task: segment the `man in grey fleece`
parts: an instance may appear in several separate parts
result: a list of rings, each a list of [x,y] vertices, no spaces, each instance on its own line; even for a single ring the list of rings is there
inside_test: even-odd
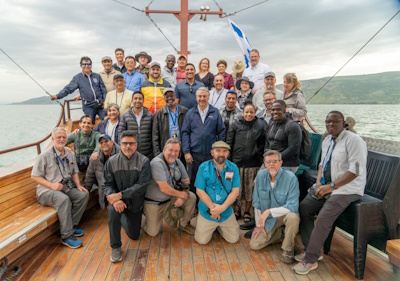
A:
[[[117,154],[109,158],[104,167],[104,172],[102,188],[109,203],[108,207],[108,223],[110,234],[110,244],[112,248],[111,261],[117,262],[122,260],[121,243],[121,225],[123,226],[127,234],[131,239],[135,240],[139,238],[140,232],[144,199],[144,195],[151,178],[151,173],[150,162],[148,158],[136,151],[137,147],[137,137],[134,132],[128,130],[121,133],[121,151]]]

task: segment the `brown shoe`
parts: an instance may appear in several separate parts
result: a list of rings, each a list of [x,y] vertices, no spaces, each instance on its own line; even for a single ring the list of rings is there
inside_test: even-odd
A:
[[[285,263],[289,264],[294,262],[295,260],[294,255],[294,251],[288,251],[284,250],[282,254],[282,261]]]
[[[178,228],[186,232],[191,235],[194,235],[195,231],[195,227],[193,227],[189,222],[186,226],[182,226],[180,223],[180,221],[178,221]]]

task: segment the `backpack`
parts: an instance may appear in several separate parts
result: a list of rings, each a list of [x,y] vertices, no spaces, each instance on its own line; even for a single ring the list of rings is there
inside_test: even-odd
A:
[[[300,127],[302,135],[302,139],[300,148],[300,152],[299,156],[300,160],[305,160],[309,157],[311,150],[311,140],[308,132],[301,123],[300,121],[289,120],[285,126],[285,131],[287,132],[289,128],[289,127],[293,122],[298,124]]]

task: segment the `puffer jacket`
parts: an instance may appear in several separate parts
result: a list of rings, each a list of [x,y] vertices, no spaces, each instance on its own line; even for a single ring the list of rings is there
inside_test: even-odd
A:
[[[153,120],[154,116],[147,108],[143,107],[143,115],[140,121],[140,129],[138,126],[135,115],[132,108],[121,117],[119,124],[118,133],[118,138],[120,142],[122,132],[126,130],[130,130],[134,131],[134,133],[138,135],[137,145],[137,151],[144,155],[150,159],[152,159],[154,155],[153,153],[152,140],[152,130]]]
[[[167,88],[171,87],[170,83],[166,81],[161,78],[158,82],[154,82],[151,76],[149,79],[142,82],[141,86],[141,90],[144,96],[144,102],[143,106],[145,107],[155,115],[156,111],[160,110],[165,106],[165,102],[163,94],[164,89]]]
[[[162,151],[166,142],[170,138],[169,123],[169,114],[166,106],[165,106],[155,114],[154,118],[153,127],[153,131],[152,140],[153,144],[154,156],[159,155]],[[178,120],[179,134],[181,138],[181,134],[182,135],[181,131],[184,118],[188,110],[186,107],[177,104],[178,108]]]
[[[287,95],[284,93],[285,100],[284,98],[284,100],[286,104],[286,109],[287,107],[288,111],[292,116],[293,120],[297,121],[299,118],[303,118],[306,116],[307,112],[305,96],[301,90],[297,89]]]
[[[231,146],[231,156],[232,161],[239,167],[258,167],[262,164],[263,152],[265,143],[265,139],[264,126],[262,120],[256,117],[250,122],[246,121],[241,115],[238,120],[231,125],[227,134],[227,138],[226,142]]]
[[[104,167],[104,175],[102,181],[103,182],[102,186],[105,196],[112,194],[121,192],[123,201],[127,205],[127,209],[133,212],[137,212],[142,210],[144,202],[144,196],[148,185],[151,179],[151,171],[150,162],[148,158],[136,151],[129,160],[121,151],[119,153],[109,158]]]

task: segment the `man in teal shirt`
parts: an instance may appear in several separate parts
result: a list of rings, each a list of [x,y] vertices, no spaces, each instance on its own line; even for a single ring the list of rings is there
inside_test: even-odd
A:
[[[264,156],[264,164],[266,169],[259,171],[256,178],[253,196],[253,204],[255,216],[256,227],[253,232],[250,243],[250,248],[254,250],[259,250],[271,244],[282,236],[282,226],[285,225],[285,236],[282,245],[283,252],[282,257],[282,261],[286,263],[290,263],[294,262],[294,240],[299,228],[300,218],[298,211],[299,203],[299,186],[297,178],[294,173],[281,167],[283,162],[281,154],[275,150],[268,150]]]
[[[98,138],[101,133],[91,130],[93,129],[92,120],[89,115],[83,115],[80,119],[79,125],[81,129],[77,133],[73,133],[68,136],[66,145],[74,142],[74,148],[79,171],[86,171],[89,164],[89,160],[97,160],[99,148],[98,143]]]
[[[214,158],[201,164],[197,173],[195,184],[197,194],[200,200],[198,205],[199,213],[197,220],[197,224],[194,238],[200,244],[206,244],[211,240],[213,232],[217,229],[225,240],[230,243],[236,243],[239,238],[239,227],[235,217],[231,206],[239,195],[240,179],[238,167],[233,163],[227,159],[231,147],[223,141],[217,141],[212,146],[211,154]]]

